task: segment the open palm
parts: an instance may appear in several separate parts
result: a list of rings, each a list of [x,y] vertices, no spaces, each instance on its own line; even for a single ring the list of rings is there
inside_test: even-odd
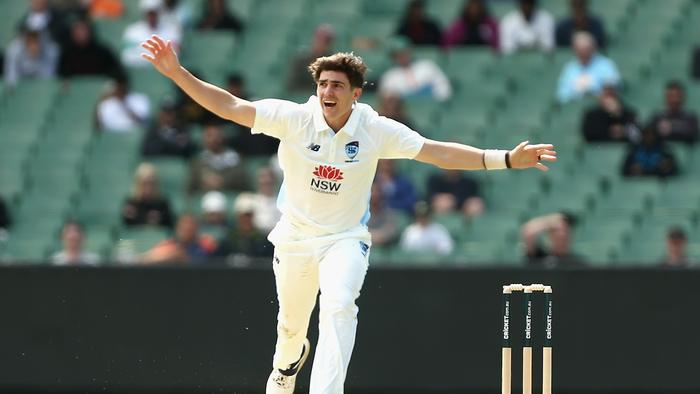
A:
[[[515,168],[520,169],[533,167],[546,172],[549,168],[545,165],[539,161],[548,161],[553,162],[557,160],[556,152],[552,144],[543,144],[529,145],[529,141],[524,141],[517,145],[514,149],[510,151],[510,160],[511,168]]]
[[[180,64],[171,41],[165,41],[157,35],[153,35],[152,38],[142,43],[141,46],[150,52],[150,54],[141,54],[142,57],[152,63],[157,70],[164,75],[171,79],[180,68]]]

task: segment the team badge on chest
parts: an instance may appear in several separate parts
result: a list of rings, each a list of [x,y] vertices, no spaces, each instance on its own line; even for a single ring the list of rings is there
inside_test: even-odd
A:
[[[346,160],[346,162],[353,162],[358,160],[354,160],[357,155],[359,152],[359,142],[357,141],[353,141],[348,143],[345,145],[345,152],[349,160]]]

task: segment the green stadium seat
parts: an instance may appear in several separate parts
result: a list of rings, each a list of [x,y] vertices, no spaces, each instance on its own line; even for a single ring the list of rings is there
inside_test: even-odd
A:
[[[152,227],[126,227],[119,230],[117,244],[113,250],[113,255],[120,246],[119,242],[125,241],[131,242],[136,253],[144,253],[161,241],[167,239],[170,235],[170,231],[165,229]]]

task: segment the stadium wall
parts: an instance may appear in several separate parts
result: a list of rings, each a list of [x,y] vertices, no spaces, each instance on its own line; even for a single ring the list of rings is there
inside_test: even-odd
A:
[[[371,268],[360,301],[360,324],[354,356],[347,381],[347,393],[464,393],[497,392],[500,382],[501,284],[514,282],[551,284],[554,288],[554,384],[556,393],[700,393],[697,354],[700,349],[700,270],[541,270],[405,269]],[[261,393],[270,366],[275,335],[276,304],[272,271],[217,268],[78,268],[31,267],[0,267],[0,392],[214,393]],[[520,355],[517,346],[522,335],[522,309],[515,295],[511,326],[515,336],[513,382],[519,382]],[[537,346],[543,335],[541,304],[536,301],[533,334]],[[305,368],[298,391],[308,390],[309,368]],[[535,382],[539,382],[540,351],[535,351]],[[312,321],[310,337],[316,338],[316,323]]]

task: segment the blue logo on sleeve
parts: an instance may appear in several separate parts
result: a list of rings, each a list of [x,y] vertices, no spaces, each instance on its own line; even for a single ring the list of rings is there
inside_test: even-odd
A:
[[[359,242],[363,256],[367,257],[367,253],[369,249],[369,245],[361,241]]]

